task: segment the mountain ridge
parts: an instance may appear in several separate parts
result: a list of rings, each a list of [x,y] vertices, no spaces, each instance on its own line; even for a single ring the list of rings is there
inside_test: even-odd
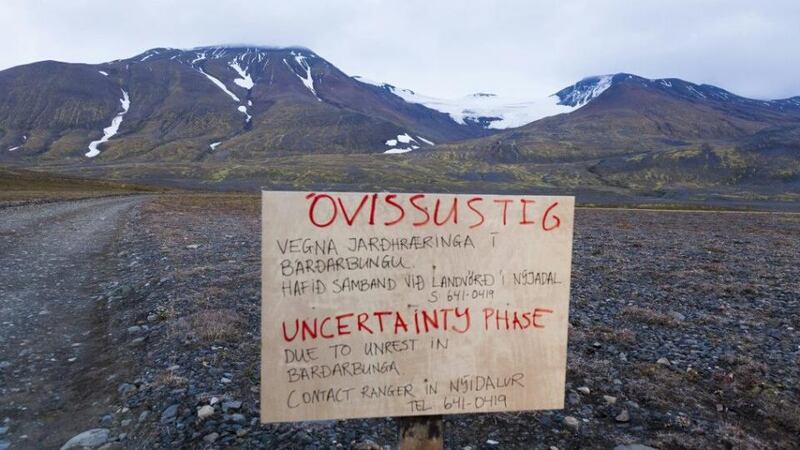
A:
[[[286,188],[360,186],[371,189],[483,189],[491,185],[504,192],[592,190],[603,195],[679,197],[715,194],[740,198],[797,198],[800,176],[800,97],[772,100],[749,99],[717,87],[671,78],[649,79],[626,73],[587,77],[543,99],[513,102],[489,92],[477,92],[452,101],[425,96],[412,90],[347,75],[325,59],[305,47],[204,46],[191,49],[155,48],[130,57],[95,65],[41,61],[0,71],[0,163],[145,183],[247,188],[268,183]]]

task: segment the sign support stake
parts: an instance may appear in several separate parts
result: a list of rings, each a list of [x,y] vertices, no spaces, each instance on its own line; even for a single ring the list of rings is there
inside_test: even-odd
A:
[[[443,450],[443,422],[441,414],[433,416],[417,416],[401,417],[397,418],[399,429],[399,441],[398,450]]]

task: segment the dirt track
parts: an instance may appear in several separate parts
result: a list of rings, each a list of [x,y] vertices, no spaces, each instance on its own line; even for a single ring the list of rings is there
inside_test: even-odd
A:
[[[99,295],[110,279],[114,244],[129,212],[146,199],[139,197],[119,197],[91,200],[13,207],[0,210],[0,321],[0,417],[8,431],[0,440],[11,444],[11,448],[57,448],[77,433],[98,426],[97,417],[116,388],[115,375],[126,369],[113,359],[104,302]]]

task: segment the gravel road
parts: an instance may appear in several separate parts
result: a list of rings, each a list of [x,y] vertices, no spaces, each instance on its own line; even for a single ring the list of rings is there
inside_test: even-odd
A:
[[[105,306],[98,294],[111,275],[109,269],[119,231],[133,209],[144,201],[144,197],[117,197],[90,200],[32,205],[0,209],[0,322],[0,428],[7,430],[0,437],[0,448],[58,448],[75,433],[97,426],[97,413],[116,387],[113,375],[125,369],[110,360],[110,341],[107,329]]]

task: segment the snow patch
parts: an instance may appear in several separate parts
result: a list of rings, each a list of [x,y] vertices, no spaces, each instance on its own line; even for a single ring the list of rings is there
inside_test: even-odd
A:
[[[205,76],[237,103],[241,103],[240,98],[230,91],[222,81],[205,72],[202,68],[199,67],[195,69]],[[242,78],[234,80],[236,84],[246,88],[249,80],[250,89],[254,84],[249,75],[237,64],[228,64],[242,76]],[[250,122],[252,118],[248,111],[247,106],[239,105],[236,109],[246,116],[246,122]],[[211,55],[216,57],[217,51],[215,50]],[[248,100],[248,105],[252,106],[252,102]],[[244,81],[244,86],[239,82]]]
[[[575,88],[567,95],[567,98],[556,98],[561,102],[575,105],[573,109],[579,108],[585,105],[611,87],[613,79],[613,75],[604,75],[583,80],[583,82],[592,81],[586,85],[579,87],[582,83],[578,83]]]
[[[214,142],[209,145],[210,149],[213,150],[223,142],[219,141],[218,142]]]
[[[22,138],[23,143],[19,145],[8,149],[8,151],[14,151],[22,147],[27,140],[27,135],[23,135]]]
[[[693,86],[689,85],[688,84],[687,89],[695,96],[697,96],[702,98],[706,98],[706,96],[702,93],[696,90]]]
[[[240,77],[235,79],[234,78],[234,83],[243,88],[249,90],[254,87],[254,83],[251,77],[247,72],[247,68],[243,69],[241,67],[235,59],[229,63],[229,66],[235,70]]]
[[[98,74],[99,73],[104,76],[108,76],[110,75],[106,72],[101,70],[98,70]]]
[[[409,133],[405,133],[396,136],[396,137],[385,141],[385,145],[392,148],[382,152],[386,154],[397,154],[406,153],[420,148],[420,144],[422,143],[433,146],[433,142],[418,136],[419,141],[413,137]]]
[[[305,76],[298,74],[284,58],[283,61],[290,70],[301,80],[305,87],[311,91],[317,99],[319,101],[323,101],[318,96],[316,92],[310,66],[307,62],[306,58],[303,54],[292,51],[291,53],[294,57],[295,61],[305,72]]]
[[[146,54],[143,58],[141,58],[140,62],[144,62],[145,61],[153,56],[157,55],[161,52],[155,50],[150,53]]]
[[[204,52],[200,53],[197,53],[195,59],[192,60],[190,64],[194,65],[194,64],[198,62],[206,59],[206,53]]]
[[[198,68],[197,70],[211,81],[218,87],[235,101],[235,102],[239,103],[240,99],[233,93],[229,90],[227,88],[223,82],[216,78],[203,71],[202,68]]]
[[[104,143],[111,139],[118,131],[123,119],[123,116],[128,112],[130,105],[130,101],[128,93],[123,88],[122,92],[123,96],[120,100],[122,111],[117,114],[112,120],[111,124],[103,130],[104,134],[100,140],[93,141],[88,145],[89,151],[84,155],[87,157],[92,158],[100,154],[99,145]]]
[[[400,154],[407,153],[413,150],[414,149],[408,148],[403,149],[399,148],[393,148],[382,152],[385,154]]]
[[[248,112],[247,107],[243,105],[241,105],[236,109],[240,112],[246,115],[246,122],[250,122],[252,118],[252,117]]]

